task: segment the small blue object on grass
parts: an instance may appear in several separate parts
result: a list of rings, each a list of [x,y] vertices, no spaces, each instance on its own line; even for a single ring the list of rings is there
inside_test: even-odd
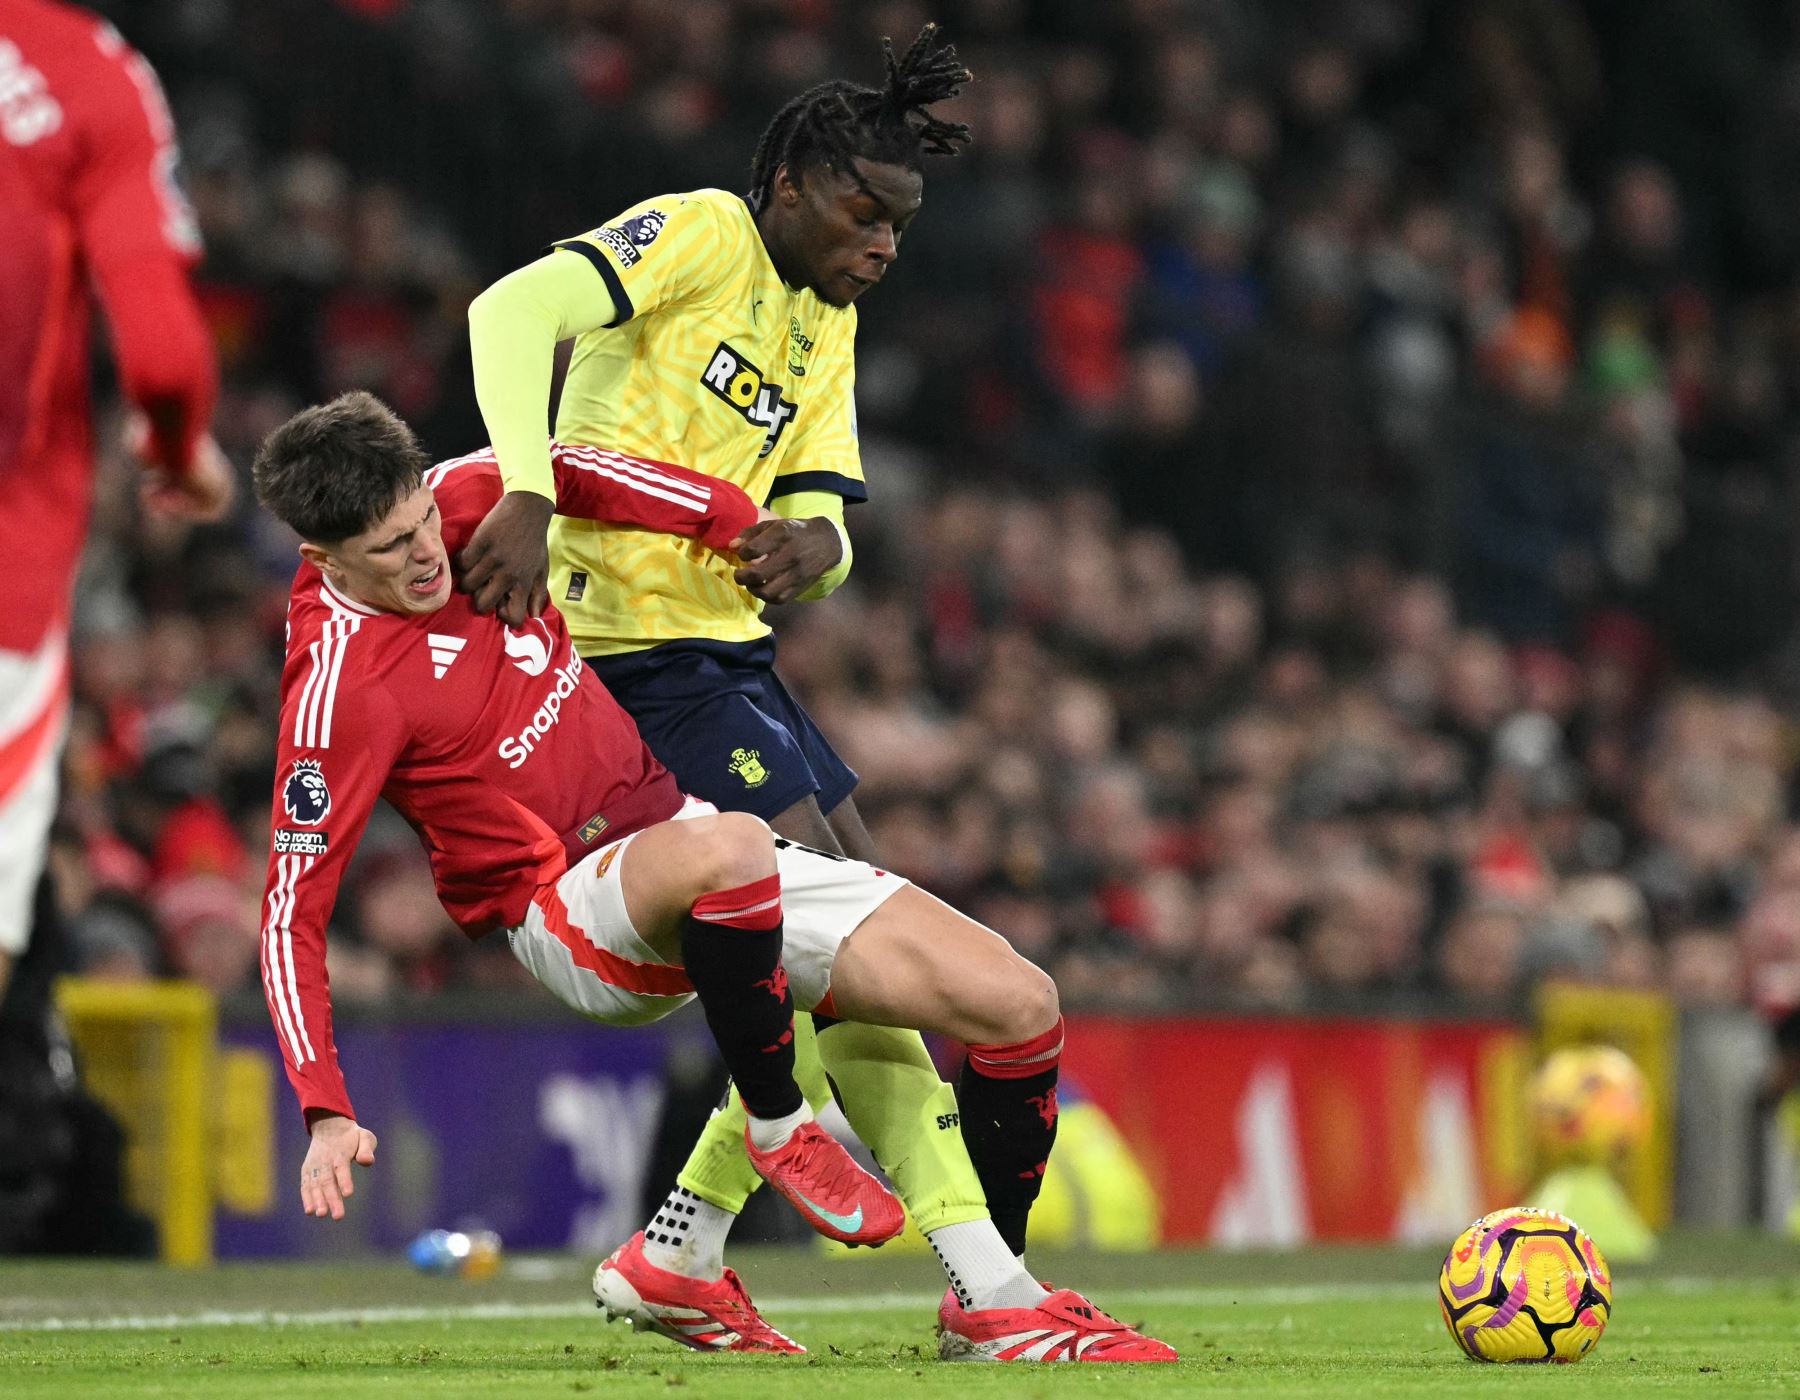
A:
[[[498,1270],[501,1254],[500,1237],[491,1230],[459,1231],[435,1229],[422,1233],[412,1241],[406,1253],[410,1262],[419,1271],[477,1280],[491,1277]]]

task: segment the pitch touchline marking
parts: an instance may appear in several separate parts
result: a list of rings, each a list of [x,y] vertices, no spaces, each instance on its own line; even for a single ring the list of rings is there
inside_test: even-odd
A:
[[[0,1319],[0,1331],[158,1330],[177,1326],[301,1326],[453,1320],[553,1319],[592,1316],[592,1305],[556,1303],[526,1304],[500,1302],[425,1306],[383,1306],[302,1311],[278,1310],[203,1310],[187,1314],[135,1315],[90,1318]],[[1245,1289],[1145,1289],[1107,1290],[1108,1298],[1130,1298],[1179,1305],[1274,1304],[1402,1296],[1421,1292],[1414,1286],[1349,1284]],[[767,1313],[814,1314],[932,1309],[939,1295],[885,1292],[824,1298],[770,1298],[758,1304]]]
[[[306,1311],[268,1310],[231,1311],[205,1310],[191,1313],[26,1319],[0,1319],[0,1332],[35,1332],[145,1330],[201,1326],[306,1326],[397,1323],[446,1320],[558,1319],[592,1317],[596,1309],[584,1304],[475,1303],[432,1306],[345,1308]],[[1434,1296],[1430,1285],[1392,1283],[1267,1286],[1239,1289],[1225,1287],[1105,1289],[1108,1302],[1120,1299],[1177,1306],[1274,1305]],[[758,1304],[765,1312],[805,1315],[930,1309],[938,1295],[885,1292],[824,1298],[770,1298]],[[1666,1279],[1634,1281],[1634,1287],[1654,1291],[1689,1291],[1706,1286],[1708,1280],[1679,1276]]]

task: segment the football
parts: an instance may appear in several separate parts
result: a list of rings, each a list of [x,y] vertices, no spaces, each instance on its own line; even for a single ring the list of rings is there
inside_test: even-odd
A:
[[[1439,1298],[1443,1320],[1459,1348],[1471,1359],[1487,1362],[1576,1362],[1596,1346],[1609,1320],[1613,1297],[1610,1272],[1596,1245],[1576,1224],[1561,1215],[1528,1207],[1514,1207],[1490,1214],[1473,1223],[1451,1246],[1440,1275]]]
[[[1613,1164],[1624,1153],[1640,1145],[1650,1133],[1652,1111],[1648,1085],[1640,1068],[1622,1051],[1612,1046],[1588,1045],[1562,1048],[1548,1057],[1533,1078],[1531,1098],[1536,1137],[1545,1164],[1554,1166],[1573,1162]]]

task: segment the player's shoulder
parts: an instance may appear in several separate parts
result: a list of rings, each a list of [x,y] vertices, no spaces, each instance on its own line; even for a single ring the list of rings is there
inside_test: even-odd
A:
[[[0,0],[0,115],[6,137],[16,146],[29,147],[40,141],[53,150],[60,141],[77,164],[93,159],[98,152],[145,139],[167,144],[173,140],[173,124],[153,69],[109,21],[88,11],[52,0]]]
[[[742,196],[717,188],[702,188],[652,196],[632,205],[603,227],[630,225],[633,233],[648,240],[658,237],[666,227],[705,223],[722,228],[746,227],[751,222],[748,207]]]
[[[488,494],[500,478],[497,456],[490,445],[461,456],[441,461],[426,470],[422,479],[425,486],[432,491],[439,504],[441,512],[447,513],[450,499],[460,501],[467,496]]]
[[[453,559],[505,491],[496,455],[490,446],[437,464],[425,472],[422,483],[433,492],[445,545]]]
[[[381,624],[394,616],[355,600],[335,587],[310,563],[301,563],[291,584],[286,624],[286,652],[291,666],[296,656],[304,657],[316,648],[326,647],[349,653],[351,637],[365,640],[355,649],[360,660],[366,658],[370,649],[366,642],[382,637],[386,630]]]
[[[286,738],[301,747],[328,748],[336,741],[340,746],[377,716],[386,724],[395,710],[385,682],[399,652],[395,617],[344,596],[310,565],[302,564],[291,586],[287,621],[286,654],[282,680],[284,726],[292,726]]]
[[[704,219],[713,239],[735,250],[749,246],[758,237],[753,216],[745,199],[737,193],[715,188],[708,188],[690,192],[682,196],[677,210],[693,208],[696,225]]]
[[[624,269],[631,269],[654,250],[661,256],[701,255],[711,257],[742,241],[754,228],[742,198],[719,189],[701,189],[649,197],[627,208],[612,219],[581,236],[582,240],[605,247]]]

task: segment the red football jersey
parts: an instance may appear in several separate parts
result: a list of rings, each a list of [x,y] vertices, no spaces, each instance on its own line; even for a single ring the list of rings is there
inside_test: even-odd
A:
[[[468,596],[454,590],[446,606],[423,616],[377,611],[339,593],[310,565],[301,566],[291,594],[262,946],[262,980],[289,1074],[303,1107],[353,1116],[332,1043],[324,938],[343,872],[378,798],[385,797],[413,826],[427,850],[441,902],[470,937],[521,922],[534,892],[588,851],[672,816],[684,800],[673,778],[646,748],[632,720],[576,655],[563,618],[553,608],[518,629],[474,611]],[[558,513],[682,535],[718,551],[756,520],[756,508],[738,487],[697,473],[593,448],[554,446]],[[438,503],[445,546],[453,560],[504,489],[491,449],[433,467],[426,479]]]
[[[200,250],[193,218],[173,179],[177,159],[172,124],[154,73],[144,59],[94,15],[48,0],[0,0],[0,545],[8,560],[11,595],[0,615],[0,650],[31,651],[67,616],[73,574],[87,532],[93,473],[88,402],[91,281],[105,305],[122,384],[153,424],[152,456],[171,473],[187,469],[196,437],[206,429],[217,384],[212,346],[187,281],[187,268]]]

